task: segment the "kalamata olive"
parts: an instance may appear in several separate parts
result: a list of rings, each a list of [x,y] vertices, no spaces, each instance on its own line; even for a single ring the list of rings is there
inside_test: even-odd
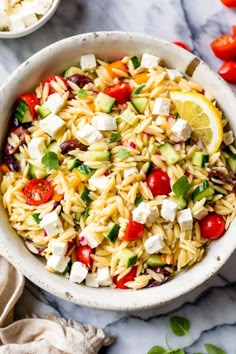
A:
[[[5,150],[5,154],[10,155],[15,153],[18,149],[25,141],[25,135],[27,134],[27,130],[25,129],[21,126],[17,127],[14,127],[10,132],[10,134],[13,133],[17,135],[19,139],[18,145],[17,143],[16,146],[12,146],[11,144],[7,143],[6,146]]]
[[[11,171],[15,172],[19,171],[19,166],[17,161],[15,157],[13,156],[15,155],[5,155],[4,158],[4,163],[8,166]]]
[[[79,140],[75,139],[65,140],[60,146],[61,152],[63,154],[65,154],[69,152],[78,148],[79,149],[83,151],[85,151],[87,148],[87,146],[81,143]]]
[[[78,74],[74,74],[76,75],[72,75],[66,79],[74,83],[80,87],[81,88],[83,88],[86,84],[91,83],[93,82],[91,78],[85,75]]]
[[[163,275],[163,279],[160,281],[156,281],[158,280],[151,279],[148,284],[147,287],[153,287],[158,286],[164,283],[168,280],[170,273],[164,269],[160,267],[155,267],[157,268],[151,268],[151,270],[158,274],[162,274]],[[147,272],[146,274],[148,274]]]

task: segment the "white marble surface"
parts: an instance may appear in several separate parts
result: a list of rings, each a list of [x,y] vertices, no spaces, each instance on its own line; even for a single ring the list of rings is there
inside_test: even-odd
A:
[[[43,47],[63,38],[79,33],[106,30],[123,30],[151,34],[171,41],[180,40],[185,42],[203,59],[215,69],[219,67],[220,61],[215,58],[209,47],[210,41],[222,33],[230,32],[232,24],[235,24],[236,10],[229,9],[223,6],[219,0],[86,0],[62,0],[60,7],[51,20],[42,28],[25,38],[8,40],[0,40],[0,84],[22,62]],[[177,338],[169,333],[169,341],[171,345],[184,347],[187,353],[204,352],[204,343],[209,342],[221,347],[229,354],[236,353],[236,257],[234,256],[217,275],[206,284],[190,294],[167,306],[146,312],[134,313],[130,314],[97,310],[78,306],[61,300],[45,292],[28,282],[22,298],[17,307],[17,317],[33,312],[39,314],[52,312],[68,319],[73,319],[105,328],[111,333],[117,335],[117,339],[114,345],[100,352],[109,354],[144,354],[154,345],[165,345],[165,336],[169,329],[168,321],[170,316],[177,315],[187,317],[191,322],[192,343],[188,337]]]

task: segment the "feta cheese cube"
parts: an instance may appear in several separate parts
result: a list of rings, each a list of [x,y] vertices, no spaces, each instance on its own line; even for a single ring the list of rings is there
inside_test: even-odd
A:
[[[86,285],[92,287],[98,288],[99,286],[99,284],[97,278],[97,274],[94,274],[88,273],[86,279]]]
[[[0,11],[0,29],[1,31],[4,30],[8,29],[10,24],[9,17],[4,11]]]
[[[63,106],[64,106],[65,102],[64,98],[58,93],[54,93],[50,95],[49,95],[47,100],[43,105],[43,107],[45,107],[49,109],[52,113],[56,113],[60,111]]]
[[[89,185],[90,185],[95,188],[101,193],[106,189],[109,179],[109,177],[108,176],[104,176],[94,177],[92,176],[89,180]]]
[[[144,246],[147,252],[147,253],[152,254],[157,252],[163,248],[165,246],[165,242],[163,240],[163,236],[161,234],[157,234],[150,237],[145,241]]]
[[[183,74],[177,70],[173,69],[166,69],[167,75],[169,80],[174,81],[179,78],[183,77]]]
[[[140,173],[139,172],[137,168],[135,167],[129,167],[131,168],[126,168],[124,171],[124,175],[123,173],[124,179],[125,179],[130,176],[136,174]]]
[[[64,271],[70,260],[70,257],[59,256],[55,255],[52,255],[48,258],[47,262],[47,266],[55,270],[56,271],[61,273],[64,272]]]
[[[25,29],[25,25],[22,18],[19,14],[16,14],[9,16],[10,23],[9,27],[10,31],[15,32],[20,31],[24,29]]]
[[[49,135],[53,137],[54,136],[65,126],[65,123],[60,117],[53,113],[51,113],[45,118],[41,120],[40,121],[40,128]]]
[[[234,142],[234,138],[233,133],[230,129],[229,131],[223,134],[223,141],[225,144],[226,145],[230,145]]]
[[[190,138],[192,130],[192,129],[188,122],[187,121],[180,118],[178,119],[177,119],[176,123],[172,126],[171,131],[179,138],[185,141]]]
[[[9,0],[0,0],[0,11],[5,11],[9,9]]]
[[[48,11],[50,8],[52,4],[53,0],[35,0],[34,9],[36,14],[41,15],[45,15]]]
[[[167,116],[169,115],[170,107],[170,103],[171,103],[170,99],[166,98],[162,98],[158,97],[160,98],[156,98],[156,100],[155,100],[152,112],[152,114],[157,115],[162,115]]]
[[[84,280],[85,280],[88,273],[88,270],[86,266],[81,262],[76,261],[76,262],[73,263],[71,269],[70,276],[69,280],[72,282],[76,283],[80,283]]]
[[[82,70],[87,71],[93,70],[95,69],[97,65],[96,58],[94,54],[88,54],[86,55],[82,55],[80,59],[80,65]]]
[[[103,286],[107,286],[111,285],[112,281],[111,280],[109,269],[109,267],[106,267],[102,268],[98,268],[97,271],[97,280],[99,285]]]
[[[80,234],[79,237],[80,238],[84,237],[86,240],[88,245],[92,248],[96,248],[100,243],[96,236],[96,232],[94,230],[97,226],[97,224],[93,223],[91,223],[83,229]]]
[[[133,221],[135,221],[142,224],[145,224],[148,218],[151,214],[152,212],[151,208],[149,204],[144,202],[141,202],[138,206],[138,207],[133,210],[132,213],[133,217]]]
[[[61,256],[65,256],[66,252],[67,252],[68,246],[67,242],[62,242],[54,239],[50,241],[52,253],[54,255]]]
[[[169,221],[173,222],[175,219],[178,207],[177,204],[170,200],[166,199],[165,199],[162,204],[161,212],[161,216],[167,221]]]
[[[29,154],[32,159],[36,159],[40,157],[45,153],[46,149],[45,141],[44,138],[40,137],[36,137],[31,140],[28,145],[28,150]]]
[[[36,15],[32,10],[27,10],[29,11],[23,11],[21,15],[22,15],[22,17],[25,27],[28,27],[32,25],[37,22],[38,22],[38,19]]]
[[[189,230],[193,228],[193,221],[192,214],[190,208],[182,210],[177,213],[177,220],[179,224],[182,231]]]
[[[40,226],[46,230],[47,236],[53,236],[59,234],[59,233],[64,231],[61,221],[56,211],[52,211],[51,213],[45,215],[42,219],[40,223]]]
[[[153,69],[153,68],[157,67],[161,60],[159,57],[146,53],[144,53],[141,60],[141,67],[149,69]]]
[[[78,131],[76,136],[78,139],[80,138],[84,140],[89,144],[91,144],[95,142],[97,140],[101,140],[103,137],[103,135],[95,128],[91,125],[90,124],[86,124]]]
[[[93,126],[97,129],[102,131],[117,130],[117,126],[116,119],[108,115],[102,115],[100,116],[95,116],[93,117],[91,122]]]

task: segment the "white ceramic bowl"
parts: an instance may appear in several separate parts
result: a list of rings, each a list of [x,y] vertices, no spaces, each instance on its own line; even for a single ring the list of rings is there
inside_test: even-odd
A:
[[[14,32],[12,31],[6,32],[8,31],[0,31],[0,38],[10,39],[23,37],[35,31],[44,25],[53,15],[57,9],[61,0],[53,0],[52,6],[50,8],[45,15],[42,16],[39,21],[38,21],[34,24],[28,27],[27,27],[23,30]]]
[[[2,147],[5,140],[7,126],[13,104],[19,95],[32,90],[42,79],[54,73],[60,73],[70,66],[77,64],[80,56],[84,54],[94,53],[99,57],[111,61],[127,55],[137,55],[147,52],[161,57],[170,68],[175,68],[184,73],[193,71],[192,78],[215,96],[220,107],[231,123],[231,127],[236,135],[236,124],[235,115],[236,99],[229,86],[210,68],[191,53],[180,48],[170,43],[156,38],[134,33],[116,32],[98,32],[85,34],[69,38],[58,42],[42,50],[23,63],[9,78],[0,90],[1,123],[0,140]],[[152,308],[174,300],[199,286],[217,272],[235,250],[236,246],[236,239],[235,234],[236,224],[235,220],[223,237],[213,242],[210,246],[207,254],[201,262],[159,287],[144,289],[136,291],[105,288],[92,288],[72,283],[65,278],[48,272],[40,258],[33,255],[26,249],[20,237],[17,237],[15,231],[11,228],[6,212],[1,205],[0,214],[0,251],[11,263],[33,282],[47,291],[64,299],[82,305],[103,309],[128,311]]]

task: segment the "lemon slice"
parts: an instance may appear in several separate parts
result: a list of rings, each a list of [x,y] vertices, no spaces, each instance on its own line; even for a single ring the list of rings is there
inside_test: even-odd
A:
[[[192,128],[192,132],[191,137],[195,140],[201,139],[206,147],[209,154],[212,154],[217,151],[221,144],[223,137],[223,130],[221,116],[219,112],[215,106],[204,95],[197,93],[191,92],[172,91],[170,94],[171,99],[175,106],[176,110],[179,114],[182,119],[186,120],[190,124]]]

